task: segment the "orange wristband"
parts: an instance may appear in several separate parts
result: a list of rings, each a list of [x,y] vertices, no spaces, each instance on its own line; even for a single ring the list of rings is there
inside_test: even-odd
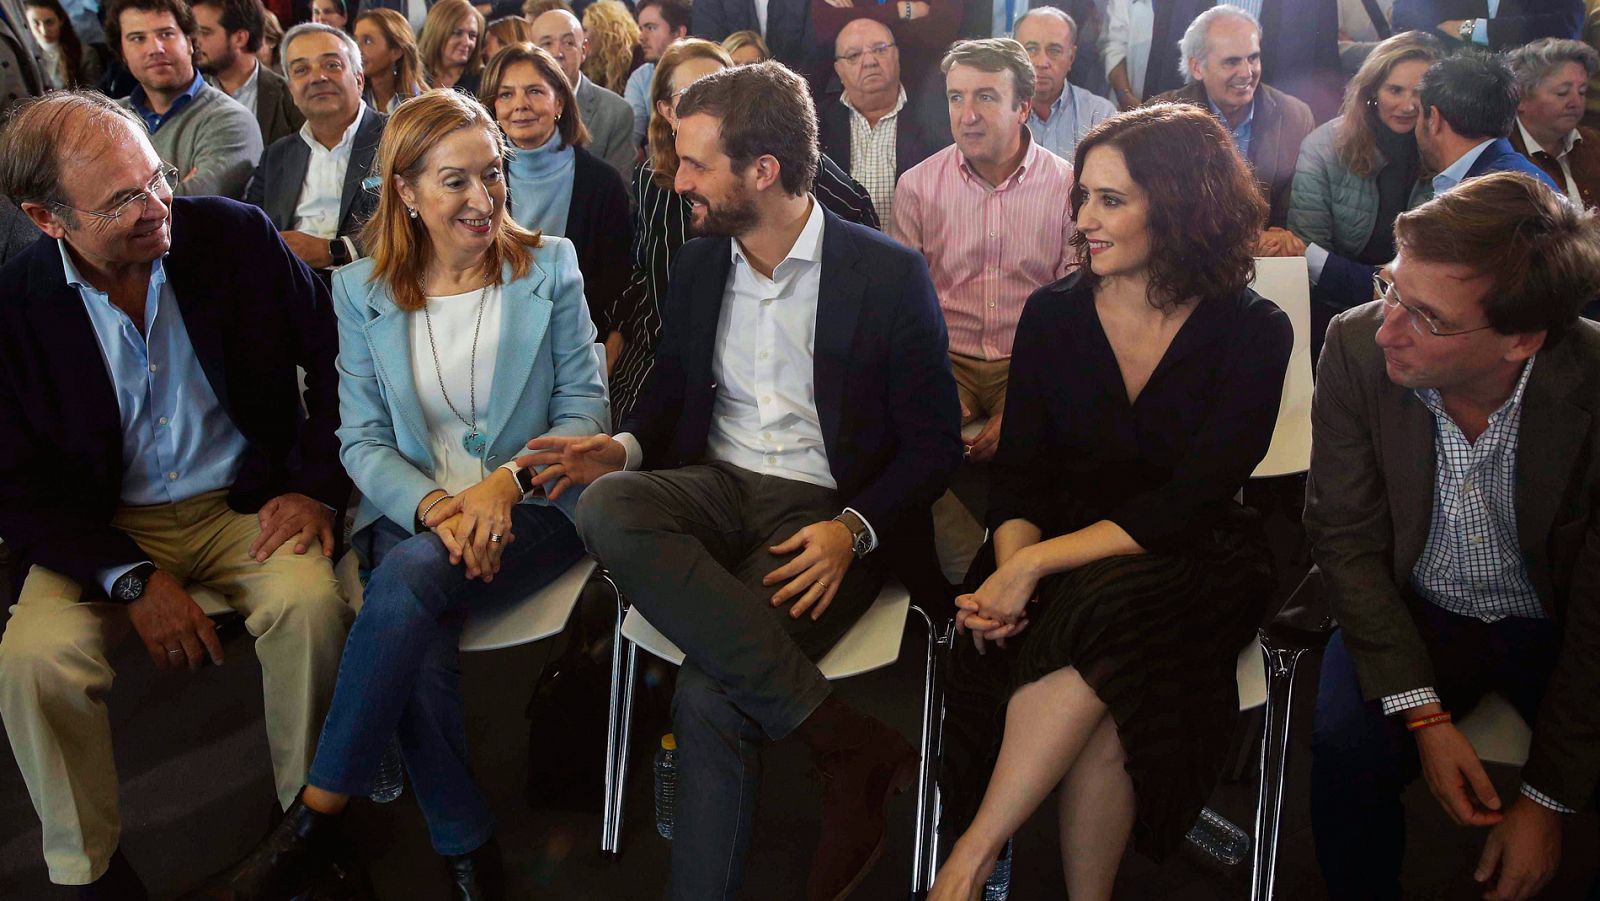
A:
[[[1452,716],[1447,710],[1438,713],[1421,716],[1407,721],[1406,726],[1408,731],[1415,732],[1434,726],[1452,722]]]

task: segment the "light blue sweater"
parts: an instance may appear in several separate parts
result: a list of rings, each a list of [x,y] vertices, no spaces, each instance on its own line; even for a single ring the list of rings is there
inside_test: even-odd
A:
[[[544,235],[565,236],[572,195],[574,175],[574,154],[571,147],[560,148],[561,134],[557,131],[539,148],[530,151],[514,147],[508,166],[511,215],[516,222],[526,228],[540,230]]]

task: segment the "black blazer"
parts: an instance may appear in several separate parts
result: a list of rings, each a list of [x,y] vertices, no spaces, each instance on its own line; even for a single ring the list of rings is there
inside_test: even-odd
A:
[[[276,229],[283,231],[291,229],[300,194],[305,182],[311,157],[311,150],[297,131],[269,145],[245,190],[244,201],[261,207]],[[341,196],[337,234],[342,237],[350,237],[360,249],[359,232],[376,210],[378,191],[363,189],[363,182],[371,175],[376,153],[387,119],[385,115],[363,106],[362,119],[354,138]]]
[[[831,59],[831,45],[824,47],[816,38],[810,14],[810,0],[769,0],[765,39],[774,58],[802,74],[816,74],[822,61]],[[734,32],[742,30],[760,30],[753,0],[697,0],[691,7],[691,36],[719,42]]]
[[[626,187],[619,173],[603,160],[581,147],[574,147],[573,189],[568,211],[565,237],[574,242],[584,283],[584,293],[601,341],[613,331],[620,331],[626,318],[618,308],[632,273],[630,246],[632,236]]]
[[[943,493],[962,460],[959,405],[948,359],[945,323],[924,259],[872,229],[846,222],[826,209],[815,345],[815,398],[830,468],[844,504],[860,512],[876,531],[885,562],[921,602],[947,603],[949,587],[940,574],[932,540],[931,505]],[[619,431],[631,432],[641,444],[645,469],[667,469],[703,461],[717,387],[713,374],[716,332],[731,266],[729,237],[700,238],[683,245],[674,264],[655,362],[638,401]]]
[[[327,289],[308,267],[292,255],[259,209],[216,197],[176,198],[171,205],[172,244],[164,265],[201,367],[223,408],[248,445],[227,503],[239,513],[254,513],[269,499],[290,492],[303,493],[339,510],[348,503],[351,485],[339,461],[335,319]],[[148,559],[131,537],[110,525],[120,499],[123,466],[119,406],[93,329],[78,292],[66,284],[57,241],[44,236],[0,270],[0,534],[23,558],[77,580],[89,596],[97,596],[100,570]],[[305,403],[310,419],[302,413],[296,366],[306,370]]]
[[[934,118],[918,93],[908,89],[906,103],[896,118],[896,177],[934,153],[953,142],[948,126],[941,130],[934,128]],[[818,105],[819,139],[822,152],[836,161],[842,161],[847,171],[852,165],[851,146],[850,111],[841,101],[842,93],[835,92],[825,95]]]
[[[1488,46],[1495,50],[1510,49],[1543,37],[1581,39],[1585,13],[1584,0],[1502,0],[1495,17],[1487,21]],[[1489,17],[1487,0],[1396,0],[1392,16],[1394,32],[1413,29],[1437,34],[1437,26],[1442,22],[1460,19]]]

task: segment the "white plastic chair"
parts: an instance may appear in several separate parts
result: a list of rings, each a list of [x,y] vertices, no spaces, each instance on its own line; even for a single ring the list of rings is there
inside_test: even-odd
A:
[[[1497,692],[1490,692],[1465,716],[1456,725],[1469,740],[1482,761],[1518,766],[1526,763],[1532,735],[1529,726],[1505,697]]]
[[[912,894],[925,891],[930,885],[935,866],[934,843],[938,817],[938,796],[936,775],[943,710],[942,688],[936,663],[939,640],[932,620],[921,608],[911,605],[908,591],[892,580],[885,585],[870,608],[817,664],[824,677],[831,681],[859,675],[889,666],[898,659],[906,621],[916,619],[926,628],[923,708],[916,810],[917,833],[913,851]],[[678,666],[685,655],[637,610],[628,608],[619,628],[614,649],[611,713],[612,730],[608,740],[607,778],[602,829],[602,852],[620,854],[620,838],[630,741],[637,652],[639,648]],[[623,597],[617,590],[620,612]]]

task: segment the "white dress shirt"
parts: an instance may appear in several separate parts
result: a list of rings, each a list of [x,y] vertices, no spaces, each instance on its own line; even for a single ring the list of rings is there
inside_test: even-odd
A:
[[[765,38],[767,33],[769,4],[770,0],[753,0],[759,32]]]
[[[1574,206],[1580,211],[1585,209],[1579,187],[1573,175],[1568,157],[1574,145],[1582,139],[1578,130],[1574,129],[1567,134],[1558,148],[1552,149],[1544,147],[1526,130],[1519,117],[1517,126],[1521,133],[1529,158],[1541,151],[1556,160],[1563,174],[1563,191]]]
[[[501,330],[502,287],[492,284],[482,291],[483,307],[479,323],[479,289],[457,295],[425,297],[427,316],[420,310],[410,315],[412,379],[428,431],[436,485],[453,495],[480,482],[487,474],[482,458],[467,452],[463,440],[469,429],[451,408],[470,421],[473,417],[472,402],[475,390],[477,423],[480,433],[486,424],[490,390],[494,377]],[[484,435],[487,442],[495,436]]]
[[[1153,33],[1153,0],[1110,0],[1107,10],[1107,25],[1101,43],[1104,65],[1108,75],[1120,63],[1125,63],[1131,89],[1139,98],[1145,98],[1144,89]]]
[[[299,134],[310,149],[310,158],[290,228],[330,241],[337,237],[344,184],[352,152],[354,138],[366,113],[365,104],[359,104],[356,116],[335,146],[329,149],[315,138],[310,121],[302,125]],[[352,259],[360,255],[349,238],[343,238]]]
[[[250,76],[231,97],[253,113],[257,113],[259,75],[260,69],[260,64],[257,60]]]

